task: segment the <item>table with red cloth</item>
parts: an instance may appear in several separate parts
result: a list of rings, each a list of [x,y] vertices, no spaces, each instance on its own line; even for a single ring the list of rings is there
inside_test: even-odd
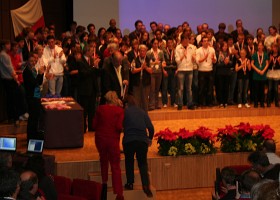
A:
[[[44,146],[46,148],[76,148],[83,147],[84,141],[83,115],[83,108],[76,102],[75,102],[73,98],[69,97],[65,97],[61,98],[42,98],[41,102],[43,109],[43,125],[45,133],[44,134],[44,141],[45,139]]]

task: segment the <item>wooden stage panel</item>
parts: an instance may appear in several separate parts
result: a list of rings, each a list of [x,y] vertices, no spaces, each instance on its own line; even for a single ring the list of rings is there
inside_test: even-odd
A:
[[[188,156],[170,157],[163,157],[151,159],[151,174],[153,182],[151,183],[159,190],[181,189],[188,188],[213,187],[214,184],[216,168],[218,167],[222,168],[226,166],[235,165],[248,165],[247,158],[250,153],[231,153],[233,154],[217,153],[219,154],[207,155]]]

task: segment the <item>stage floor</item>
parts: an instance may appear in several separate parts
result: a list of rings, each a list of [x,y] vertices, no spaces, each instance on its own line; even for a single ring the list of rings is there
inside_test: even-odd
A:
[[[211,118],[189,119],[167,120],[157,120],[153,122],[155,129],[155,133],[168,127],[169,128],[174,131],[184,127],[189,130],[193,130],[197,128],[201,125],[208,127],[214,131],[212,132],[216,132],[217,128],[223,127],[230,124],[235,126],[241,122],[248,122],[251,124],[268,124],[274,129],[276,133],[274,137],[276,141],[280,141],[280,117],[278,114],[273,116],[261,116],[241,117],[237,117]],[[82,161],[97,160],[99,159],[97,150],[95,146],[94,139],[94,132],[89,132],[84,135],[84,148],[62,149],[45,149],[43,154],[48,154],[55,155],[56,162]],[[17,133],[18,143],[18,150],[24,152],[26,151],[26,133]],[[149,149],[148,158],[155,158],[160,156],[157,153],[157,144],[155,138],[152,145]],[[280,151],[280,143],[277,143],[277,151]],[[155,112],[162,113],[167,111],[163,109]],[[123,154],[120,156],[123,158]]]

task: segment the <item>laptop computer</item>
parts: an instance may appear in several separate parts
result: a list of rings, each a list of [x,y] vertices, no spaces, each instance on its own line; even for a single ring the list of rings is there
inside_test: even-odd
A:
[[[17,138],[15,137],[0,137],[0,151],[1,151],[12,152],[10,153],[16,152],[17,140]]]
[[[28,155],[41,154],[42,154],[43,150],[44,140],[34,139],[30,139],[28,142],[27,153]]]

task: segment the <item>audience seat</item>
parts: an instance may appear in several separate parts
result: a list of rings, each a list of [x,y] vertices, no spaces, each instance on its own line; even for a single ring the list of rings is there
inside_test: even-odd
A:
[[[86,198],[77,196],[70,195],[64,194],[58,194],[58,196],[57,200],[88,200]]]
[[[69,195],[71,194],[72,180],[69,178],[62,176],[53,176],[56,189],[58,194],[62,194]]]
[[[88,200],[99,200],[101,197],[102,184],[94,181],[78,179],[73,179],[72,186],[72,194],[75,196],[83,197],[87,199]]]
[[[252,168],[252,166],[248,165],[234,165],[230,166],[226,166],[233,169],[236,171],[237,175],[241,175],[243,172]]]

